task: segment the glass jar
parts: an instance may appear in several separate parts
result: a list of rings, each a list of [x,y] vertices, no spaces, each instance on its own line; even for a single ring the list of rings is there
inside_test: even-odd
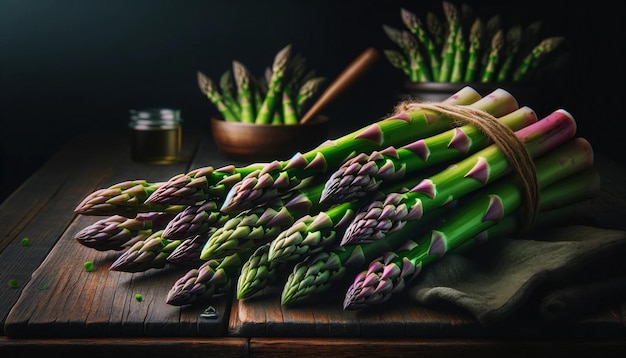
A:
[[[132,132],[131,145],[131,156],[134,161],[156,164],[168,164],[176,162],[180,160],[182,137],[181,123],[182,121],[179,110],[166,108],[149,108],[145,109],[130,110],[130,121],[129,126]]]

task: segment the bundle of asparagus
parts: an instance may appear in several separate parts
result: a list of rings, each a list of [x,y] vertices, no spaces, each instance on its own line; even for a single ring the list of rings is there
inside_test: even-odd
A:
[[[517,82],[530,81],[537,78],[549,57],[566,39],[562,36],[550,36],[537,41],[542,23],[536,21],[524,27],[519,23],[507,28],[503,23],[501,14],[494,15],[486,20],[475,15],[473,10],[467,3],[460,6],[444,0],[442,4],[445,21],[433,12],[427,12],[425,23],[414,13],[406,9],[401,9],[401,20],[406,28],[400,29],[387,25],[382,25],[386,35],[401,50],[391,49],[384,50],[384,54],[392,66],[402,71],[411,82]]]
[[[209,77],[198,70],[197,75],[198,84],[200,89],[216,108],[225,121],[262,124],[280,124],[295,125],[316,96],[326,79],[316,75],[315,70],[307,70],[305,58],[299,54],[292,56],[292,45],[287,45],[277,53],[271,67],[266,68],[264,76],[255,77],[245,65],[238,61],[233,61],[233,69],[223,72],[218,85]]]
[[[101,251],[126,249],[109,269],[128,272],[163,269],[167,264],[189,266],[189,271],[174,283],[164,302],[177,306],[203,303],[235,286],[237,298],[243,300],[285,279],[281,302],[284,306],[303,302],[315,293],[322,292],[353,270],[356,275],[346,294],[343,306],[346,310],[360,309],[385,301],[408,285],[421,269],[449,251],[508,234],[556,224],[571,217],[573,205],[589,198],[599,190],[591,147],[585,139],[575,137],[576,123],[569,113],[562,108],[539,120],[531,107],[519,107],[514,96],[500,88],[483,97],[468,86],[441,103],[400,103],[389,117],[304,153],[295,153],[291,160],[219,168],[205,167],[174,176],[166,182],[128,181],[95,191],[75,207],[76,214],[110,216],[82,230],[76,238],[79,243]],[[368,261],[369,267],[360,273]]]

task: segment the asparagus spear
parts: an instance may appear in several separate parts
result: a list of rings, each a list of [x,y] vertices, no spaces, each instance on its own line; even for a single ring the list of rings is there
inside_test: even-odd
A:
[[[413,70],[410,72],[416,75],[410,79],[413,81],[432,81],[432,77],[429,71],[426,63],[419,48],[419,44],[417,40],[410,32],[406,31],[401,31],[401,39],[403,47],[409,58],[410,68]]]
[[[131,180],[115,184],[107,188],[99,189],[91,193],[80,202],[74,210],[75,214],[101,216],[119,215],[131,218],[140,213],[156,212],[173,213],[179,213],[185,206],[154,203],[149,203],[147,198],[154,193],[165,184],[161,182],[155,183],[148,182],[145,180]]]
[[[181,212],[177,214],[169,221],[164,229],[163,237],[172,240],[179,239],[181,240],[198,235],[208,235],[207,233],[212,233],[218,228],[222,226],[230,217],[230,215],[220,212],[218,203],[209,199],[198,204],[191,205],[184,208]]]
[[[183,239],[177,247],[166,257],[166,261],[175,265],[193,267],[197,267],[205,263],[207,260],[200,259],[201,251],[205,244],[209,236],[214,230]]]
[[[284,124],[289,125],[293,125],[298,124],[298,115],[296,105],[293,99],[293,90],[291,84],[287,84],[282,94],[282,113],[284,120]]]
[[[504,34],[502,30],[498,30],[495,34],[492,39],[489,53],[487,61],[480,79],[481,82],[490,82],[495,78],[496,72],[497,67],[500,62],[500,59],[502,48],[504,45]]]
[[[162,230],[173,216],[173,214],[156,212],[152,213],[142,213],[133,218],[129,218],[121,215],[114,215],[96,222],[82,229],[75,235],[75,239],[82,245],[101,251],[120,251],[138,240],[143,240],[148,237],[155,231]]]
[[[484,35],[483,40],[491,42],[498,31],[502,31],[503,25],[502,18],[500,14],[495,14],[486,21],[484,31]],[[481,68],[484,72],[484,68],[487,66],[488,58],[489,60],[490,51],[484,51],[481,61]]]
[[[268,255],[269,260],[275,263],[282,262],[291,262],[309,254],[315,253],[336,242],[337,230],[343,226],[352,219],[359,206],[363,205],[363,201],[356,201],[354,202],[345,202],[332,207],[326,211],[322,211],[314,215],[306,215],[297,220],[294,224],[278,234],[270,243]]]
[[[281,232],[303,216],[309,214],[315,214],[329,206],[320,203],[320,198],[323,187],[323,183],[297,190],[293,190],[265,204],[246,210],[230,219],[210,236],[202,251],[201,257],[206,260],[212,258],[217,258],[252,247],[256,247],[275,238]]]
[[[415,140],[444,131],[452,125],[450,118],[435,111],[424,109],[411,110],[410,105],[407,110],[401,109],[394,115],[335,140],[327,142],[304,154],[297,153],[288,161],[282,163],[275,161],[256,174],[247,176],[233,186],[228,193],[221,208],[223,212],[242,211],[292,188],[305,178],[336,170],[351,154],[358,152],[369,152],[392,145],[403,145]],[[477,101],[474,100],[475,91],[471,90],[471,99],[466,92],[468,86],[446,100],[447,104],[464,104],[471,103],[471,107],[484,110],[496,116],[500,116],[517,109],[517,101],[505,90],[495,90],[489,95]]]
[[[442,22],[436,14],[429,10],[426,15],[426,26],[427,30],[432,36],[434,45],[441,50],[443,46],[444,42],[446,29]]]
[[[510,28],[506,35],[506,41],[505,55],[498,73],[496,79],[497,82],[503,82],[508,80],[511,74],[510,72],[519,49],[522,36],[522,29],[521,25],[517,25]]]
[[[387,252],[396,250],[411,237],[419,237],[425,234],[422,226],[413,221],[401,230],[389,235],[385,240],[379,240],[373,243],[365,244],[342,246],[313,255],[308,256],[303,260],[295,264],[285,283],[281,296],[281,304],[287,306],[296,304],[309,299],[313,296],[327,291],[348,274]],[[571,175],[542,189],[540,197],[540,214],[532,230],[550,225],[555,225],[571,219],[573,214],[578,210],[574,203],[578,203],[598,195],[600,185],[598,173],[593,168]],[[502,220],[493,226],[481,232],[458,247],[456,251],[465,250],[476,243],[480,243],[514,233],[521,223],[520,214],[516,213],[505,216]],[[475,200],[479,195],[469,198],[463,198],[456,208],[446,210],[441,214],[437,213],[434,217],[454,215],[455,210]]]
[[[296,101],[296,109],[298,117],[299,118],[303,116],[310,102],[319,91],[322,85],[326,81],[326,77],[311,77],[313,78],[306,79],[299,88],[298,91]]]
[[[527,55],[516,70],[513,76],[513,81],[519,81],[528,80],[538,65],[547,55],[553,51],[564,41],[564,37],[555,36],[553,37],[549,37],[541,41],[538,45],[534,47],[530,54]]]
[[[205,200],[222,200],[229,188],[243,177],[256,171],[263,169],[266,164],[262,163],[254,163],[244,167],[237,167],[231,165],[216,169],[210,166],[198,168],[186,173],[182,173],[174,176],[151,192],[145,201],[149,204],[168,205],[180,205],[189,206]]]
[[[234,76],[237,89],[237,97],[241,108],[240,115],[240,121],[244,123],[254,123],[256,115],[256,111],[253,90],[253,80],[249,70],[241,63],[237,61],[232,62]]]
[[[420,19],[413,13],[401,7],[401,18],[406,27],[415,35],[424,48],[428,56],[428,67],[430,71],[430,78],[435,79],[439,78],[440,56],[435,43],[430,37]]]
[[[464,77],[464,82],[470,82],[475,81],[479,68],[479,55],[482,49],[483,23],[481,19],[477,18],[474,22],[470,30],[469,36],[469,40],[468,57],[466,69]]]
[[[416,240],[414,244],[402,250],[385,253],[370,263],[367,269],[358,274],[348,289],[343,304],[344,310],[360,310],[374,304],[380,304],[389,300],[393,294],[402,291],[410,281],[414,279],[424,267],[483,231],[491,227],[520,208],[523,202],[520,185],[516,180],[506,180],[494,185],[481,198],[462,208],[442,224]],[[591,167],[593,163],[593,156],[591,147],[587,141],[581,138],[575,138],[537,159],[536,164],[540,188],[544,188],[562,179]]]
[[[169,240],[162,238],[163,229],[152,233],[146,240],[138,241],[118,257],[111,265],[109,270],[113,271],[132,272],[142,272],[151,269],[160,269],[165,267],[167,263],[167,257],[174,249],[180,245],[181,240]]]
[[[400,228],[409,220],[418,220],[426,212],[487,185],[511,171],[512,166],[497,143],[491,145],[471,155],[442,171],[424,180],[406,193],[391,193],[383,201],[374,201],[356,214],[354,219],[347,228],[342,241],[342,245],[366,242],[382,238],[388,233]],[[516,131],[515,135],[523,144],[530,158],[535,158],[548,152],[573,137],[576,130],[576,124],[573,117],[563,109],[559,109],[535,123]],[[526,198],[530,202],[536,202],[535,198]]]
[[[268,256],[270,243],[266,243],[259,246],[243,265],[237,281],[236,296],[240,300],[248,298],[260,291],[270,284],[274,282],[278,279],[278,274],[284,264],[270,261]]]
[[[266,93],[267,95],[269,79],[271,78],[271,72],[272,74],[271,68],[267,67],[265,70],[265,75],[254,80],[255,90],[253,91],[255,108],[255,113],[259,113],[261,109]]]
[[[241,107],[239,102],[237,98],[237,92],[236,85],[234,81],[232,72],[230,70],[226,70],[222,75],[219,82],[223,100],[225,104],[236,117],[239,118],[241,117]]]
[[[216,107],[225,120],[230,121],[238,121],[238,118],[227,105],[212,79],[207,76],[198,70],[197,75],[197,79],[199,87],[201,91]]]
[[[454,60],[452,69],[450,77],[450,82],[458,82],[462,81],[464,76],[465,70],[465,58],[467,50],[465,46],[465,42],[463,29],[462,25],[457,28],[457,33],[455,39],[455,49]]]
[[[241,272],[242,265],[252,252],[252,250],[237,253],[218,259],[211,259],[205,262],[198,268],[191,269],[174,283],[167,295],[166,303],[175,306],[181,306],[204,302],[215,296],[229,292],[233,281],[233,277]]]
[[[477,126],[467,124],[427,138],[419,140],[397,149],[390,147],[380,151],[375,151],[368,155],[362,153],[346,161],[334,172],[330,176],[326,183],[320,200],[325,203],[335,204],[340,202],[358,199],[377,189],[385,181],[391,181],[400,179],[407,175],[428,167],[465,156],[485,147],[492,142]],[[537,121],[537,116],[531,108],[525,106],[513,112],[499,118],[499,121],[514,131],[521,129]]]
[[[441,82],[447,82],[450,80],[452,71],[454,65],[455,49],[456,36],[458,35],[458,30],[460,27],[460,16],[458,8],[454,3],[446,1],[442,2],[445,17],[448,24],[448,31],[446,37],[446,41],[444,45],[440,71],[438,81]]]
[[[539,36],[541,32],[543,25],[542,21],[535,21],[527,25],[523,30],[522,37],[520,45],[519,53],[523,54],[527,54],[531,52],[534,47],[536,46],[539,41]]]
[[[283,82],[286,70],[289,64],[291,55],[291,45],[287,45],[277,53],[274,60],[272,70],[272,77],[268,84],[268,89],[261,107],[255,119],[255,123],[260,124],[269,124],[275,111],[279,93],[282,91]]]

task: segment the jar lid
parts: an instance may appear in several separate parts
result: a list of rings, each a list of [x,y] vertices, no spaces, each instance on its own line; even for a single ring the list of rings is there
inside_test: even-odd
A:
[[[136,129],[167,129],[179,127],[182,120],[180,114],[180,110],[167,108],[148,108],[144,109],[130,109],[130,120],[129,127]]]

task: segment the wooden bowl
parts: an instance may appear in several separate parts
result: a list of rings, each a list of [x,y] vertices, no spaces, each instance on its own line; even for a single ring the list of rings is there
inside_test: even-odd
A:
[[[328,136],[328,120],[326,116],[319,115],[305,124],[289,125],[256,124],[224,121],[218,118],[211,118],[211,129],[214,140],[219,150],[230,158],[243,161],[261,161],[286,160],[292,157],[297,152],[303,153],[316,147],[325,141]]]

